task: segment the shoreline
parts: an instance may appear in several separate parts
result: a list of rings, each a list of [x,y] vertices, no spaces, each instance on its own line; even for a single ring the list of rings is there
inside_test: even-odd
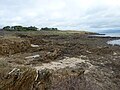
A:
[[[23,85],[22,89],[33,89],[33,86],[39,89],[44,85],[40,83],[43,79],[45,85],[43,86],[50,85],[49,89],[53,87],[57,90],[61,87],[63,88],[68,87],[73,85],[72,82],[75,82],[75,85],[80,86],[81,90],[85,89],[84,88],[84,87],[89,88],[92,90],[94,86],[97,90],[105,89],[106,90],[112,90],[115,88],[118,90],[120,89],[119,84],[120,82],[117,80],[120,80],[119,76],[120,74],[120,46],[116,45],[114,46],[107,44],[107,41],[111,40],[118,39],[118,37],[97,37],[95,36],[91,38],[88,33],[81,34],[80,32],[76,34],[76,31],[75,33],[61,32],[63,33],[57,32],[48,32],[50,33],[44,32],[38,32],[30,33],[28,32],[10,33],[6,32],[7,37],[3,38],[0,38],[0,47],[1,51],[0,60],[0,75],[1,73],[0,79],[0,83],[3,83],[0,85],[0,89],[4,87],[4,89],[8,89],[8,87],[12,88],[12,89],[16,88],[17,89],[22,87],[17,84],[17,83],[21,83],[21,85]],[[69,84],[64,85],[68,80]],[[14,85],[10,85],[14,81]],[[51,83],[48,83],[48,80],[50,80]],[[15,77],[17,74],[17,80]],[[103,86],[99,87],[99,84]],[[50,79],[51,77],[53,80]],[[13,36],[14,33],[14,38]],[[30,81],[31,83],[28,82]]]

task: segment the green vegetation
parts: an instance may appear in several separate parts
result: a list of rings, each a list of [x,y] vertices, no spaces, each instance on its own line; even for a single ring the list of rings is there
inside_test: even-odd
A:
[[[37,31],[39,29],[37,27],[33,26],[28,27],[18,26],[7,26],[3,27],[3,30],[10,31]],[[46,28],[42,28],[39,30],[44,31],[58,31],[58,29],[56,28],[52,28],[44,27]]]
[[[27,27],[19,26],[10,26],[12,27],[8,26],[3,27],[3,30],[10,31],[37,31],[38,28],[34,26]]]
[[[44,27],[46,28],[41,28],[41,30],[53,31],[59,30],[56,28],[52,28]]]

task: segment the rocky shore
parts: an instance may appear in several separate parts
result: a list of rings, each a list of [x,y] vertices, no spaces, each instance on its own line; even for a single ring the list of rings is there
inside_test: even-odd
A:
[[[7,32],[3,38],[0,38],[0,90],[120,90],[120,46],[118,45],[111,45],[107,44],[107,41],[111,40],[120,39],[119,37],[103,37],[91,36],[89,35],[94,35],[93,34],[85,32],[61,32],[59,31],[55,32],[51,32],[36,31],[32,32],[15,32],[11,33]],[[10,36],[15,36],[13,37]]]

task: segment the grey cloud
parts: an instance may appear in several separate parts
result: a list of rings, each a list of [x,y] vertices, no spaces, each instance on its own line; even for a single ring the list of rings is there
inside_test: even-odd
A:
[[[27,26],[32,25],[40,27],[48,26],[51,27],[58,27],[62,29],[93,29],[100,28],[98,29],[107,28],[119,28],[120,22],[120,3],[119,5],[120,0],[78,0],[36,0],[0,0],[0,22],[1,20],[0,26],[9,25],[25,25]],[[116,2],[119,1],[118,3]],[[113,5],[112,3],[113,1]]]

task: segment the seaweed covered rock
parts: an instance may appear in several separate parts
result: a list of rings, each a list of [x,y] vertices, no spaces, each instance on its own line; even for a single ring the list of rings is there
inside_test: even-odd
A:
[[[27,40],[18,40],[20,39],[16,40],[2,39],[0,39],[0,55],[9,55],[22,52],[26,51],[27,49],[31,47],[30,44],[31,43]]]
[[[0,89],[3,90],[33,90],[33,86],[36,75],[36,71],[34,69],[28,68],[21,69],[17,68],[15,68],[8,73],[6,75],[2,80],[0,83]]]

